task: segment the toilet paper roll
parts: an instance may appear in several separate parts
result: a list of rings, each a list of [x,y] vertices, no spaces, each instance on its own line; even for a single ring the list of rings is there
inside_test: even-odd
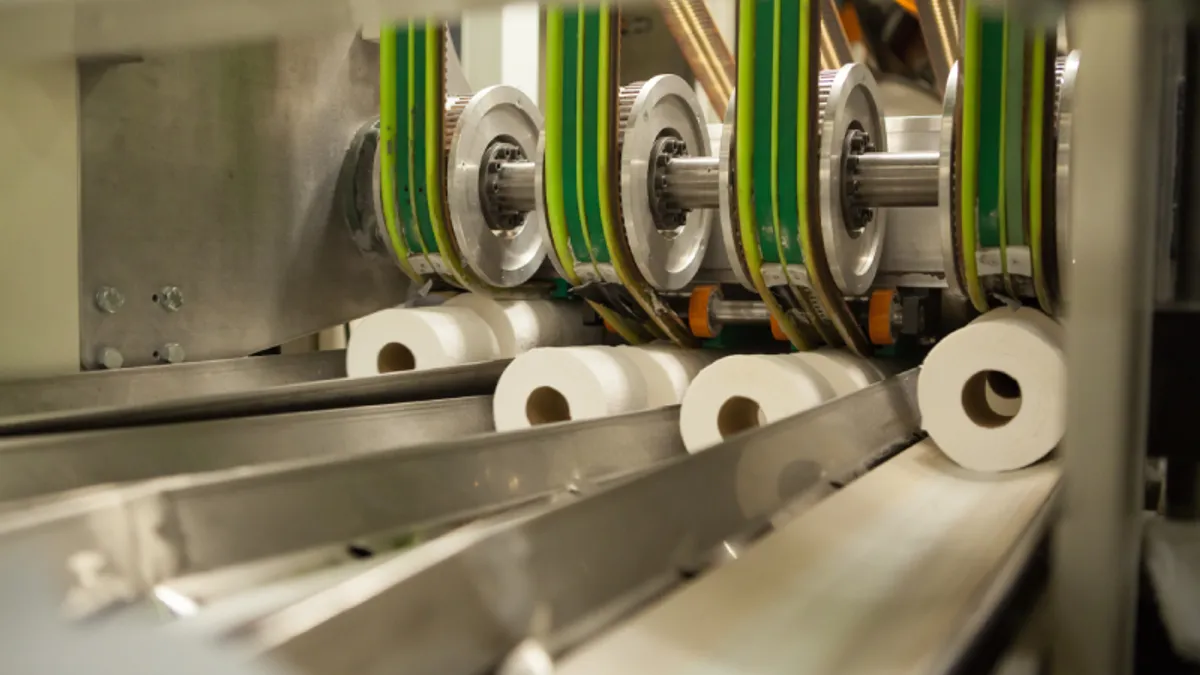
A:
[[[499,300],[472,293],[462,293],[448,300],[444,306],[470,308],[493,328],[502,357],[513,357],[538,347],[570,346],[598,344],[604,335],[601,326],[588,326],[584,324],[585,312],[583,303],[576,302],[541,300]]]
[[[828,381],[837,397],[853,393],[882,380],[884,376],[878,366],[871,361],[841,350],[829,349],[823,349],[815,351],[793,353],[792,358],[798,359],[815,370]]]
[[[648,407],[653,408],[679,404],[692,381],[701,371],[719,358],[720,354],[709,350],[695,349],[685,349],[667,345],[647,345],[643,346],[618,346],[617,350],[631,360],[645,381]]]
[[[460,307],[440,308],[382,310],[361,320],[352,331],[346,351],[347,374],[351,377],[369,376],[392,372],[429,369],[489,360],[500,357],[496,338],[487,323],[472,310]]]
[[[724,358],[703,370],[693,381],[683,398],[680,416],[681,433],[685,445],[690,452],[696,452],[717,444],[734,435],[800,413],[835,397],[834,388],[809,365],[793,356],[738,355]]]
[[[567,347],[563,348],[537,348],[518,356],[505,370],[498,382],[493,401],[495,426],[498,431],[526,428],[543,424],[605,417],[645,409],[647,400],[644,381],[630,360],[613,347]]]
[[[918,401],[924,428],[947,456],[967,469],[990,472],[1008,471],[1029,466],[1049,454],[1062,439],[1065,429],[1065,362],[1062,346],[1062,329],[1054,320],[1035,310],[1002,308],[991,312],[942,340],[927,356],[918,380]]]

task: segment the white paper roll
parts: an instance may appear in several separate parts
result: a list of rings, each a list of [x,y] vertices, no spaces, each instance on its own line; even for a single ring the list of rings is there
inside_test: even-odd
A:
[[[992,472],[1013,470],[1031,465],[1049,454],[1061,442],[1065,429],[1065,362],[1062,346],[1062,329],[1055,321],[1035,310],[1000,308],[992,311],[942,340],[927,356],[918,381],[918,400],[923,426],[945,454],[967,469]]]
[[[347,346],[347,372],[349,377],[371,376],[384,373],[445,367],[500,358],[495,336],[487,323],[472,310],[460,307],[440,308],[415,309],[405,308],[383,310],[362,319],[353,330]]]
[[[584,325],[584,304],[579,302],[540,300],[498,300],[472,293],[455,295],[444,304],[448,307],[464,307],[474,310],[493,328],[502,357],[513,357],[539,347],[570,346],[598,344],[603,337],[603,327]]]
[[[653,408],[679,404],[692,380],[704,369],[718,359],[720,354],[711,350],[685,349],[668,345],[646,345],[642,346],[620,346],[615,348],[631,360],[645,381],[647,396],[647,407]]]
[[[493,403],[496,430],[501,431],[525,428],[549,423],[598,418],[646,409],[646,394],[644,381],[628,358],[612,347],[536,348],[519,356],[506,368],[497,385]]]
[[[791,355],[738,355],[724,358],[703,370],[694,380],[684,396],[680,415],[681,433],[685,445],[690,452],[696,452],[717,444],[734,435],[805,411],[833,398],[836,394],[830,384],[807,364]]]
[[[883,379],[883,374],[873,362],[842,350],[822,349],[817,351],[799,352],[791,356],[810,366],[828,381],[837,398],[860,390]]]

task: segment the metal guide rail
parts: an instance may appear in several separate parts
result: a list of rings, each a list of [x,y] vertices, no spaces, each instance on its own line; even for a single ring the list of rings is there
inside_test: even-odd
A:
[[[25,555],[40,556],[49,570],[66,575],[58,580],[65,592],[79,595],[80,579],[71,578],[70,563],[81,555],[102,561],[101,569],[115,595],[94,598],[97,609],[113,601],[134,599],[164,580],[384,533],[407,534],[456,523],[542,497],[587,487],[591,482],[647,468],[657,462],[686,454],[678,435],[678,412],[673,407],[606,421],[587,422],[353,455],[160,479],[127,487],[94,490],[44,503],[41,508],[10,508],[0,522],[0,546],[16,547]]]
[[[847,397],[698,454],[675,461],[585,498],[519,514],[508,520],[483,524],[458,531],[316,595],[239,628],[236,634],[303,673],[388,672],[474,673],[493,668],[531,633],[551,652],[571,646],[680,581],[682,574],[702,568],[718,548],[759,532],[780,509],[798,510],[848,483],[918,437],[915,370]],[[608,423],[610,435],[624,426]]]
[[[126,482],[269,463],[346,456],[368,451],[393,450],[494,430],[491,396],[471,396],[447,399],[176,424],[0,438],[0,502],[36,497],[101,484]]]
[[[168,367],[156,366],[72,374],[52,377],[0,382],[0,424],[5,417],[86,408],[143,405],[184,398],[341,378],[346,375],[344,349],[301,354],[256,357],[177,364]]]
[[[238,391],[157,402],[56,411],[0,418],[0,436],[195,421],[232,417],[242,417],[462,396],[491,394],[509,359],[424,371],[393,373],[370,378],[305,382],[257,390]]]

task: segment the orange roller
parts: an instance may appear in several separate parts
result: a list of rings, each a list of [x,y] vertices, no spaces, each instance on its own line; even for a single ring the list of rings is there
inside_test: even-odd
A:
[[[717,289],[716,285],[698,286],[693,290],[689,298],[688,313],[688,321],[691,332],[695,337],[707,339],[716,337],[717,332],[712,325],[710,313],[711,300]]]
[[[770,320],[770,325],[772,336],[779,341],[788,342],[789,339],[782,329],[775,316],[772,313]]]
[[[891,309],[895,298],[896,292],[890,289],[881,289],[873,292],[869,300],[868,313],[868,331],[871,342],[878,346],[892,345],[895,341],[891,323]]]

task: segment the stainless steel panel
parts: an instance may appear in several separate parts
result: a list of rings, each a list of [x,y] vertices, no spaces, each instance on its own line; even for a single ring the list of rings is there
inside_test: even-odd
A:
[[[46,378],[0,382],[0,417],[85,408],[150,404],[183,398],[252,390],[283,385],[345,377],[345,351],[338,350],[290,355],[256,357],[76,374]]]
[[[494,430],[490,395],[428,402],[405,403],[172,425],[5,438],[0,438],[0,501],[28,498],[100,484],[125,482],[259,464],[337,456],[405,447]]]
[[[509,360],[495,361],[424,371],[402,372],[361,379],[343,379],[287,385],[260,390],[251,390],[124,406],[114,406],[49,412],[0,418],[0,436],[46,432],[57,432],[167,423],[189,422],[228,417],[241,417],[432,399],[436,398],[490,394]]]
[[[371,30],[383,17],[410,18],[429,16],[453,17],[459,12],[481,6],[501,6],[501,0],[257,0],[251,4],[240,0],[83,0],[0,0],[0,60],[46,58],[72,55],[125,54],[218,43],[310,34],[321,31]]]
[[[678,410],[669,408],[610,419],[549,426],[516,433],[497,434],[351,456],[161,479],[128,487],[98,490],[29,508],[8,511],[0,519],[0,548],[11,546],[41,557],[47,569],[67,573],[66,561],[83,551],[102,555],[114,586],[126,589],[117,600],[138,597],[159,581],[387,532],[399,534],[441,526],[558,493],[589,491],[593,482],[647,468],[655,463],[686,454],[678,434]],[[72,586],[70,574],[60,580],[63,593]],[[461,406],[460,402],[446,401],[430,405]],[[101,605],[113,599],[91,598]]]
[[[1072,5],[1071,23],[1085,61],[1078,74],[1072,133],[1071,243],[1075,262],[1067,278],[1066,351],[1068,367],[1067,431],[1061,451],[1065,462],[1063,509],[1055,531],[1051,583],[1054,612],[1054,672],[1063,675],[1115,675],[1132,672],[1144,490],[1151,317],[1153,309],[1154,245],[1160,177],[1160,153],[1169,149],[1159,143],[1163,76],[1163,25],[1183,21],[1180,17],[1165,19],[1160,13],[1165,5],[1125,0]]]
[[[532,631],[555,649],[582,637],[619,615],[613,604],[625,608],[679,581],[679,569],[692,568],[725,540],[745,535],[798,496],[821,496],[859,476],[890,452],[912,441],[918,429],[915,399],[916,371],[912,372],[665,466],[584,499],[493,526],[474,529],[430,544],[421,556],[405,556],[256,623],[245,635],[304,674],[477,673],[491,668]]]
[[[893,208],[888,211],[888,225],[879,274],[880,284],[941,288],[945,287],[938,208]],[[939,116],[886,117],[889,152],[913,152],[938,151],[941,121]]]
[[[149,55],[122,65],[83,64],[80,72],[82,205],[81,216],[81,362],[93,368],[103,347],[118,348],[128,365],[149,364],[161,359],[167,344],[179,344],[190,361],[245,355],[403,301],[408,283],[395,265],[359,254],[333,204],[336,180],[347,148],[356,130],[377,113],[378,46],[346,33],[241,46]],[[91,301],[100,287],[117,288],[127,300],[116,312],[108,314]],[[179,288],[182,304],[173,312],[158,299],[165,287]]]

